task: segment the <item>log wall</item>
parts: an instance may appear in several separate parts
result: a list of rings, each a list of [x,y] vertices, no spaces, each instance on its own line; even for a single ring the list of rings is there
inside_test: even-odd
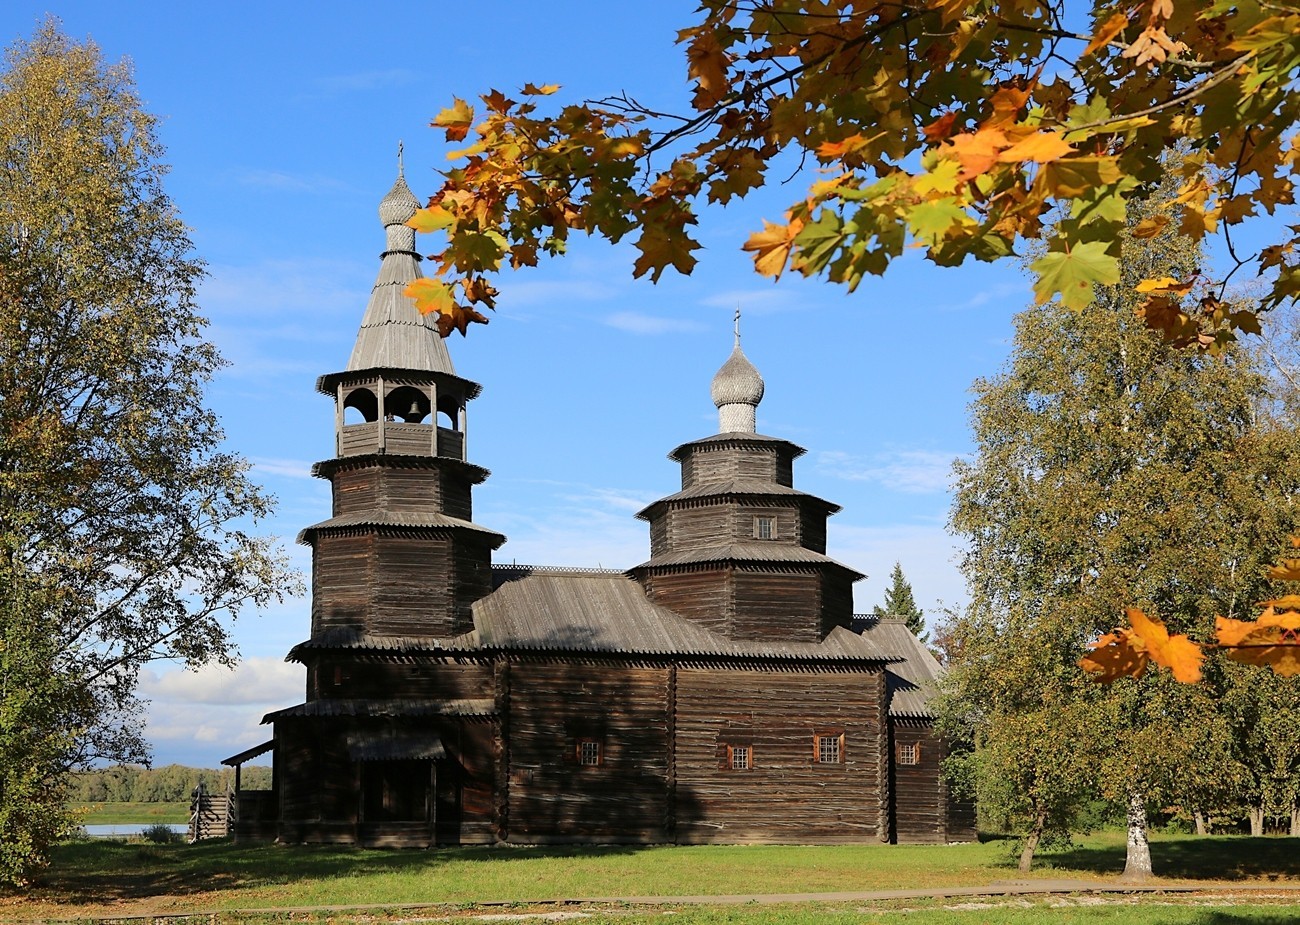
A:
[[[650,600],[715,632],[726,635],[729,630],[731,615],[731,569],[727,567],[685,570],[677,572],[645,575],[641,582]]]
[[[509,841],[527,843],[587,842],[624,843],[665,841],[668,791],[668,669],[624,667],[595,664],[516,661],[510,668],[508,804],[505,825]],[[581,740],[599,742],[601,762],[594,766],[580,764],[577,754]]]
[[[928,724],[893,722],[893,763],[891,783],[895,840],[900,843],[945,843],[947,839],[947,807],[946,792],[943,788],[940,765],[943,756],[940,742]],[[917,764],[899,764],[898,757],[906,745],[917,749]]]
[[[884,692],[884,672],[744,671],[681,667],[676,673],[676,840],[680,843],[731,842],[858,842],[878,838],[885,824],[880,783],[886,736],[875,718],[880,715]],[[825,765],[814,760],[814,734],[844,734],[843,762]],[[734,771],[727,766],[727,744],[750,745],[753,768]]]
[[[816,642],[822,637],[821,594],[821,575],[811,570],[752,571],[738,568],[733,575],[734,593],[734,606],[729,635],[735,638],[773,641]]]

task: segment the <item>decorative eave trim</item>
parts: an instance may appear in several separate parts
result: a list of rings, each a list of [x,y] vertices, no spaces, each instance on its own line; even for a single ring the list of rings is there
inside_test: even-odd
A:
[[[457,469],[467,476],[472,484],[480,484],[490,477],[490,470],[454,457],[393,454],[365,454],[352,456],[338,457],[313,463],[311,475],[318,478],[327,479],[340,470],[373,467],[415,469]]]
[[[445,372],[409,369],[376,367],[367,369],[342,371],[323,375],[316,380],[316,391],[333,398],[339,384],[364,384],[382,377],[388,385],[417,385],[430,382],[442,383],[457,386],[469,401],[481,395],[482,387],[479,383]]]
[[[706,452],[740,447],[777,452],[783,449],[789,452],[792,460],[806,454],[806,449],[786,440],[759,434],[750,434],[741,432],[722,433],[681,444],[668,454],[668,458],[678,462],[682,461],[689,452],[700,451]]]
[[[792,506],[821,508],[828,517],[843,509],[839,505],[808,493],[768,493],[727,490],[716,494],[700,495],[688,498],[678,498],[671,496],[659,499],[635,514],[636,518],[650,522],[660,508],[679,510],[719,505],[724,502],[735,502],[744,506],[746,502],[784,502]]]

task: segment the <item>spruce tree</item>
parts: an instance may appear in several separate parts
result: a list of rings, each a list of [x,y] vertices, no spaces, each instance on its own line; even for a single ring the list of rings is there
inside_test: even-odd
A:
[[[923,642],[928,642],[929,634],[925,631],[924,614],[915,601],[910,583],[906,580],[900,562],[896,562],[891,573],[891,585],[886,591],[883,607],[878,605],[873,608],[872,616],[878,618],[904,619],[909,630]]]

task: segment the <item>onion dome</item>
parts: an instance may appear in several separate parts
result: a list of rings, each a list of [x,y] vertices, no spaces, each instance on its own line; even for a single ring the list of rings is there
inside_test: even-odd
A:
[[[736,315],[735,345],[729,357],[713,378],[711,386],[711,397],[720,415],[720,433],[737,432],[756,433],[756,409],[764,394],[764,381],[756,368],[745,356],[740,346],[739,309]]]

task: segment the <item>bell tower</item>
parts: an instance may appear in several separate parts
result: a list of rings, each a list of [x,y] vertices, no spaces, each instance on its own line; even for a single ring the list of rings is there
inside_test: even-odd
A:
[[[343,371],[319,377],[316,389],[334,400],[335,457],[315,465],[312,473],[332,484],[333,517],[303,530],[298,539],[313,547],[312,637],[342,631],[367,636],[411,636],[449,638],[472,630],[471,604],[491,591],[491,554],[506,537],[472,523],[472,487],[486,479],[488,471],[467,461],[467,403],[480,393],[480,385],[456,375],[445,344],[432,319],[421,315],[402,291],[422,275],[412,229],[405,225],[420,206],[399,169],[399,177],[378,207],[387,243],[350,360]]]

